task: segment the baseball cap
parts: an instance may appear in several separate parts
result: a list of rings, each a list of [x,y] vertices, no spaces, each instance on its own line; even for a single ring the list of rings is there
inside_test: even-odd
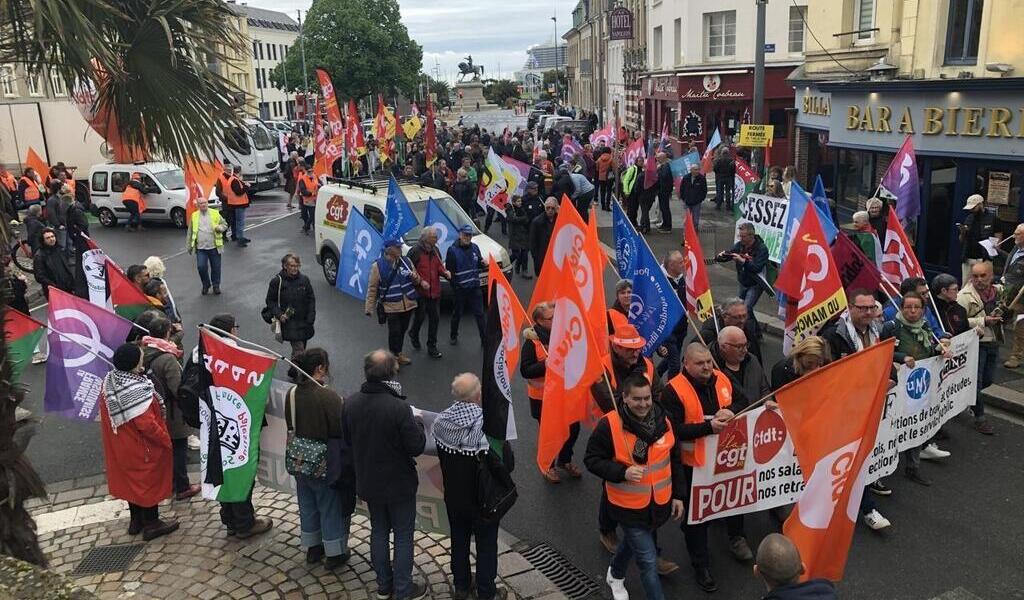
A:
[[[460,234],[467,234],[472,235],[475,233],[474,228],[470,225],[467,224],[462,226],[458,230]]]

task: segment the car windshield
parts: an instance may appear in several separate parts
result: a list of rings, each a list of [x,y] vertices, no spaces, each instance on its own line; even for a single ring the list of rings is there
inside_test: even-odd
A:
[[[168,170],[152,173],[163,188],[170,190],[180,190],[185,189],[185,176],[182,169],[175,168]]]
[[[480,231],[472,220],[464,211],[450,196],[441,193],[433,199],[457,229],[468,224],[474,228],[474,235],[479,235]],[[405,241],[411,245],[419,239],[427,207],[427,200],[411,200],[409,204],[417,219],[418,225],[403,236]]]
[[[269,150],[274,149],[277,147],[266,128],[260,125],[251,124],[248,127],[256,148],[258,150]]]

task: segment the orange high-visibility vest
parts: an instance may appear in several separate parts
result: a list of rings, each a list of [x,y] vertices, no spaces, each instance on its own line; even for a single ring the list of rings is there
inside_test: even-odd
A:
[[[301,193],[301,199],[306,206],[315,205],[315,204],[319,186],[317,179],[311,176],[307,173],[303,174],[300,173],[298,180],[304,183],[306,192],[303,196]]]
[[[609,333],[613,333],[618,327],[629,324],[627,316],[615,308],[608,308],[607,313],[609,324]]]
[[[20,180],[26,183],[23,200],[25,202],[34,202],[40,200],[40,193],[38,183],[33,179],[23,175]]]
[[[681,372],[668,383],[674,390],[684,409],[684,423],[689,424],[701,423],[705,421],[704,411],[696,392]],[[693,440],[681,441],[682,455],[682,462],[687,465],[696,467],[704,465],[705,455],[705,447],[703,437]],[[719,409],[726,408],[732,404],[732,384],[728,377],[716,368],[714,372],[716,379],[716,393]]]
[[[144,213],[146,209],[146,206],[143,194],[136,188],[128,184],[125,188],[122,194],[122,201],[134,202],[137,204],[140,215]]]
[[[648,460],[645,469],[643,478],[639,482],[625,481],[618,483],[604,481],[609,503],[622,508],[636,510],[645,509],[653,501],[659,505],[667,504],[671,500],[672,488],[671,451],[676,441],[671,426],[666,418],[666,433],[648,448]],[[609,422],[615,455],[613,460],[627,467],[637,465],[632,455],[632,451],[637,441],[637,436],[625,430],[619,413],[614,411],[605,416]]]
[[[526,380],[528,398],[540,401],[543,401],[543,395],[545,376],[535,378]],[[540,361],[547,359],[548,354],[546,349],[539,339],[532,339],[536,353],[537,359]]]
[[[234,181],[238,181],[237,177],[232,175],[224,179],[222,177],[222,187],[223,193],[229,206],[243,206],[247,204],[248,200],[244,192],[241,194],[236,194],[233,189],[232,185]]]
[[[608,375],[610,383],[613,389],[617,389],[617,383],[611,357],[613,356],[610,353],[601,358],[604,365],[605,371]],[[648,358],[640,355],[640,359],[645,363],[645,375],[650,383],[653,383],[655,376],[655,368],[653,362]]]
[[[17,189],[17,181],[12,174],[8,172],[0,176],[0,181],[8,191],[14,193]]]

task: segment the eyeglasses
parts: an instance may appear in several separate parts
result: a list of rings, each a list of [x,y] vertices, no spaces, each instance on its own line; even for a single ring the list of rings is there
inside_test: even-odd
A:
[[[861,305],[852,305],[851,308],[853,308],[864,311],[874,310],[875,309],[875,305],[869,305],[865,306]]]

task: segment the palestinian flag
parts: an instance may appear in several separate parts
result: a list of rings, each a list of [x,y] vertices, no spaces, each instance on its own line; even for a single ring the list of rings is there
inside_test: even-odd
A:
[[[126,319],[133,321],[143,312],[151,307],[148,297],[114,264],[109,259],[105,271],[107,279],[107,286],[110,296],[110,301],[116,314]]]
[[[25,367],[30,363],[37,346],[46,329],[44,324],[13,308],[8,308],[5,314],[5,340],[12,370],[11,377],[12,382],[18,382]]]
[[[277,357],[236,346],[202,328],[200,332],[199,355],[205,366],[204,381],[209,384],[208,399],[200,404],[201,472],[204,498],[225,502],[245,501],[252,489],[258,465],[261,430]]]
[[[483,429],[493,449],[500,454],[504,440],[516,438],[515,422],[512,413],[511,380],[517,368],[521,352],[520,332],[526,319],[526,313],[507,279],[492,258],[489,267],[489,299],[485,330],[483,365],[481,374],[482,386]]]

